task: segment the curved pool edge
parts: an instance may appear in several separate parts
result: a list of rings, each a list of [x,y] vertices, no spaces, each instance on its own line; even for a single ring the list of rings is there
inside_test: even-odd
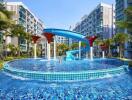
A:
[[[34,71],[22,70],[10,67],[7,61],[4,65],[3,69],[2,70],[10,74],[20,77],[25,78],[39,80],[48,81],[52,82],[50,81],[60,81],[58,82],[63,81],[85,81],[89,80],[98,79],[106,78],[110,77],[124,73],[128,70],[128,66],[127,65],[123,65],[119,67],[115,68],[104,69],[98,70],[89,70],[85,71],[69,72],[50,72]]]

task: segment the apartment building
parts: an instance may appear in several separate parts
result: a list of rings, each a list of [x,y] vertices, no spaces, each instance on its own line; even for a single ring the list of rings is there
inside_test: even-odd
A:
[[[113,5],[106,4],[104,3],[100,3],[90,14],[86,15],[84,15],[81,19],[81,21],[76,24],[74,29],[72,30],[78,32],[86,36],[99,35],[101,39],[111,38],[113,36],[114,32],[115,25],[114,24],[115,20],[114,15],[115,17],[114,9]]]
[[[0,0],[0,3],[4,2],[4,0]]]
[[[63,44],[61,43],[68,44],[68,38],[61,36],[56,36],[56,42],[59,44]]]
[[[132,6],[132,0],[116,0],[116,5],[115,9],[116,7],[115,13],[116,11],[116,21],[122,21],[126,19],[126,14],[125,16],[124,11],[127,7]],[[127,44],[126,42],[125,49],[125,57],[130,58],[132,58],[132,42],[128,42]],[[116,28],[116,32],[119,33],[119,32],[122,33],[131,34],[132,36],[132,32],[128,32],[128,30],[126,29],[121,29],[117,27]]]
[[[22,24],[20,25],[24,26],[26,32],[28,32],[34,34],[42,34],[42,32],[44,28],[44,23],[29,10],[28,7],[21,2],[7,2],[6,5],[7,10],[11,11],[13,12],[13,16],[12,18],[16,23],[17,24]],[[16,36],[15,38],[7,37],[6,43],[9,44],[7,43],[12,43],[16,45],[18,45],[19,44],[21,48],[21,49],[26,51],[27,49],[27,45],[25,40],[23,39],[18,39]]]

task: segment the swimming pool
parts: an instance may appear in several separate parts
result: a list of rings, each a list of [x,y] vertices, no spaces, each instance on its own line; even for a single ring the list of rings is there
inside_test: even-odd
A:
[[[81,72],[92,71],[99,70],[100,71],[104,70],[117,69],[124,65],[125,65],[125,70],[123,66],[123,72],[117,74],[107,75],[107,77],[93,79],[82,81],[68,81],[58,82],[39,80],[34,79],[30,78],[21,77],[15,74],[12,74],[4,70],[0,71],[0,81],[1,79],[0,88],[0,100],[132,100],[132,74],[125,63],[119,60],[113,59],[104,59],[104,61],[98,60],[98,59],[93,62],[97,65],[94,67],[98,67],[97,63],[104,65],[101,69],[92,67],[86,70],[82,68]],[[41,69],[36,69],[33,71],[47,71],[47,72],[51,71],[51,73],[58,72],[56,73],[60,72],[60,69],[55,70],[46,70],[48,69],[42,70],[43,68]],[[72,73],[73,72],[79,72],[79,68],[75,68],[75,70],[71,70],[69,66],[68,65],[68,70],[61,69],[64,72],[68,71]],[[40,62],[46,63],[44,59],[34,59]],[[86,61],[86,63],[90,61],[89,60],[80,61],[85,67],[84,62]],[[31,68],[24,67],[28,69],[25,69],[30,72],[33,69]],[[8,63],[11,65],[9,66],[14,66],[13,64],[14,62],[12,61]],[[19,65],[13,68],[18,69],[20,64],[16,63]],[[111,67],[104,66],[106,65],[111,65],[109,64],[114,65]],[[60,64],[64,64],[67,62],[63,62]],[[37,62],[38,66],[40,66],[41,65]],[[56,61],[55,65],[59,62],[57,61]],[[30,60],[35,60],[33,59],[27,59]],[[20,68],[19,70],[24,70]],[[70,62],[68,63],[72,63],[74,62]],[[36,62],[34,65],[36,66]],[[25,65],[27,64],[22,63]]]
[[[0,72],[0,81],[1,79],[0,88],[0,100],[79,100],[77,99],[86,100],[132,100],[132,76],[129,72],[116,76],[109,78],[102,79],[82,82],[62,82],[58,83],[54,82],[46,82],[34,80],[27,80],[13,76],[9,76],[9,75],[3,72]]]
[[[126,71],[128,66],[122,61],[117,59],[94,59],[94,61],[88,60],[84,59],[86,60],[68,61],[62,61],[62,63],[59,63],[59,61],[55,61],[53,60],[49,61],[42,59],[31,59],[32,58],[28,59],[16,60],[8,62],[4,65],[4,69],[3,70],[8,73],[13,74],[13,75],[25,78],[36,79],[40,79],[44,81],[80,81],[84,81],[92,79],[96,79],[108,77],[108,76],[120,74],[125,72]]]
[[[118,59],[103,59],[101,58],[95,59],[92,61],[88,59],[82,60],[65,61],[62,61],[61,63],[57,60],[50,60],[50,61],[40,58],[35,59],[31,58],[26,59],[16,60],[15,60],[8,62],[8,65],[14,68],[24,70],[31,71],[35,71],[52,72],[72,72],[81,71],[94,70],[98,70],[112,68],[116,68],[118,65],[118,67],[125,64],[124,63],[124,62]]]

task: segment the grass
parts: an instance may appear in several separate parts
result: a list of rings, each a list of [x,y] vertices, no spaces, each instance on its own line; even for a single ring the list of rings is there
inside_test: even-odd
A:
[[[0,61],[0,71],[3,67],[3,65],[4,61]]]
[[[0,60],[0,71],[3,67],[4,62],[9,61],[16,59],[28,58],[26,56],[22,56],[21,58],[21,56],[17,57],[13,57],[9,56],[10,57],[6,57],[4,60]]]

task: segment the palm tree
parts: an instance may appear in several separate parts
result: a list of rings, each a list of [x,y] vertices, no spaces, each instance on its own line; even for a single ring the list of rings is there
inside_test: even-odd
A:
[[[66,51],[70,49],[69,48],[68,45],[64,44],[58,44],[57,47],[57,51],[59,56],[64,55],[65,55]]]
[[[20,46],[16,46],[15,49],[18,57],[19,55],[20,57]]]
[[[8,48],[11,54],[11,56],[14,56],[16,52],[15,45],[10,43],[7,45],[7,50]]]
[[[12,17],[12,14],[14,14],[10,11],[6,10],[5,6],[3,6],[5,5],[0,3],[0,31],[3,30],[5,31],[12,26],[13,23],[14,25],[14,22],[11,17]]]
[[[27,42],[27,53],[29,56],[30,48],[29,46],[32,40],[31,33],[25,32],[25,29],[22,25],[18,24],[16,26],[15,24],[11,31],[12,34],[11,35],[15,37],[18,37],[19,40],[20,38],[26,40]]]
[[[14,25],[12,26],[13,28],[11,30],[11,36],[13,37],[17,37],[18,41],[20,39],[22,39],[26,37],[26,33],[23,26],[19,24]],[[20,55],[20,49],[18,54]]]
[[[109,38],[111,39],[108,39],[104,40],[104,42],[108,48],[108,57],[111,57],[112,56],[111,51],[111,46],[113,43],[113,39]]]
[[[27,32],[26,33],[25,38],[27,42],[27,49],[28,57],[30,54],[30,44],[32,41],[32,34]]]
[[[78,43],[74,43],[69,47],[72,49],[76,49],[80,46],[79,45]]]
[[[125,20],[119,21],[117,23],[117,27],[118,27],[122,29],[127,29],[128,34],[129,32],[130,34],[125,35],[127,36],[123,36],[120,38],[125,37],[126,37],[125,40],[127,37],[128,40],[126,41],[130,41],[128,42],[132,43],[132,35],[129,35],[132,33],[132,6],[129,6],[128,8],[124,10],[125,16],[126,14]],[[121,58],[121,53],[120,56]],[[120,45],[122,45],[121,43]],[[120,39],[119,38],[119,40],[120,40]],[[120,47],[121,49],[121,46]]]
[[[3,45],[4,43],[3,48],[5,52],[5,58],[7,55],[6,47],[7,47],[5,42],[7,36],[10,35],[10,31],[11,27],[14,23],[14,20],[13,22],[11,16],[12,18],[12,12],[6,10],[5,6],[3,5],[5,4],[0,3],[0,31],[2,31],[3,35],[5,38],[5,40],[2,41],[4,42]]]
[[[79,47],[79,43],[74,43],[69,47],[72,49],[78,49]],[[86,45],[86,43],[85,42],[81,42],[81,47],[85,47]]]
[[[14,36],[21,38],[25,38],[26,34],[25,30],[23,26],[19,24],[13,25],[13,28],[11,30],[11,35]]]
[[[132,6],[130,6],[126,9],[125,10],[124,12],[126,16],[126,19],[121,21],[117,21],[117,23],[116,21],[117,27],[125,29],[126,27],[128,30],[128,31],[132,32]]]
[[[115,34],[114,38],[115,44],[116,42],[119,46],[119,56],[120,58],[123,57],[124,45],[126,41],[127,43],[128,39],[128,34],[120,33],[116,33],[118,34]]]
[[[94,46],[96,47],[97,51],[95,51],[95,55],[98,54],[96,55],[100,55],[99,49],[101,44],[103,43],[103,40],[102,40],[98,38],[98,40],[97,38],[94,42]]]
[[[100,44],[104,41],[100,39],[96,39],[94,42],[95,47],[96,46],[100,46]]]

